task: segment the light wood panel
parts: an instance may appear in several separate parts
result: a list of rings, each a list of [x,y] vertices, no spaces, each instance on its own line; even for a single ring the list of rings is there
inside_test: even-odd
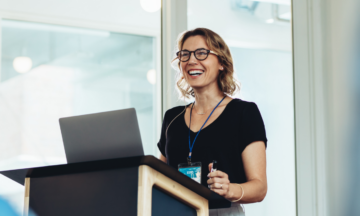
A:
[[[195,209],[197,212],[197,216],[208,216],[209,214],[208,200],[185,187],[173,180],[169,178],[157,171],[146,165],[140,165],[139,168],[138,194],[138,216],[151,216],[152,196],[152,188],[154,185],[159,188],[165,191],[172,196]]]
[[[24,209],[23,214],[24,216],[28,216],[29,208],[29,203],[30,187],[30,178],[25,178],[25,189],[24,204]]]

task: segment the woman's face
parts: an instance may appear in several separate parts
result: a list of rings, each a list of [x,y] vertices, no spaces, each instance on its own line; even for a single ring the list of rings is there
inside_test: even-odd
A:
[[[187,82],[194,90],[199,89],[206,87],[213,87],[218,88],[217,79],[219,74],[219,70],[223,70],[223,68],[219,61],[217,56],[213,54],[209,53],[208,57],[204,60],[200,61],[195,58],[194,53],[191,53],[190,59],[188,61],[179,63],[184,77]],[[196,49],[203,48],[210,50],[206,43],[206,42],[203,36],[198,35],[196,36],[192,36],[187,39],[186,40],[183,45],[182,50],[195,51]],[[200,74],[201,75],[196,75],[193,73]]]

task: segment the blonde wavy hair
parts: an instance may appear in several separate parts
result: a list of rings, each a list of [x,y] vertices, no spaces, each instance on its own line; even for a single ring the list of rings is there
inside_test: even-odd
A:
[[[182,50],[183,45],[186,40],[190,37],[199,35],[204,37],[207,45],[210,49],[218,54],[217,56],[220,63],[224,69],[219,73],[218,80],[218,85],[221,91],[228,95],[233,95],[240,90],[239,82],[235,79],[234,74],[233,60],[229,48],[221,37],[216,33],[211,30],[204,28],[197,28],[192,30],[186,31],[180,34],[177,40],[177,51]],[[184,77],[180,67],[180,61],[178,61],[177,66],[179,70],[176,79],[176,83],[179,93],[180,98],[184,97],[185,98],[195,97],[194,91],[191,87],[187,82]],[[173,61],[178,60],[176,57]]]

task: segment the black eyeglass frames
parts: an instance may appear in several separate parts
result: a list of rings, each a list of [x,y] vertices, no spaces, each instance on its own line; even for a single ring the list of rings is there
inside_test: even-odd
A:
[[[215,55],[219,55],[216,52],[202,48],[198,49],[197,49],[194,51],[182,50],[177,52],[176,55],[179,60],[183,62],[185,62],[189,60],[191,56],[191,53],[194,53],[195,58],[200,61],[204,60],[208,57],[209,53],[211,53]]]

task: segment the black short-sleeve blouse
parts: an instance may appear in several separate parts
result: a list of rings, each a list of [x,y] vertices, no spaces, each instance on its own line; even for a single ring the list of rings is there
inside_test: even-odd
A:
[[[202,129],[196,140],[193,148],[192,157],[192,162],[202,162],[202,172],[201,183],[207,187],[208,164],[215,160],[218,162],[218,169],[228,174],[231,183],[244,183],[246,180],[241,154],[246,147],[253,142],[258,141],[263,141],[267,146],[267,139],[264,124],[259,110],[256,104],[238,99],[232,99],[228,104],[218,118],[208,126]],[[180,114],[184,110],[185,106],[179,106],[168,110],[165,114],[164,120],[162,126],[161,136],[158,145],[160,152],[167,158],[167,164],[177,169],[179,163],[187,163],[187,158],[189,154],[189,137],[188,139],[189,129],[185,122],[184,113]],[[191,131],[190,136],[192,142],[197,134]],[[177,115],[180,115],[172,122],[168,129],[170,123]],[[167,134],[165,134],[167,128]]]

